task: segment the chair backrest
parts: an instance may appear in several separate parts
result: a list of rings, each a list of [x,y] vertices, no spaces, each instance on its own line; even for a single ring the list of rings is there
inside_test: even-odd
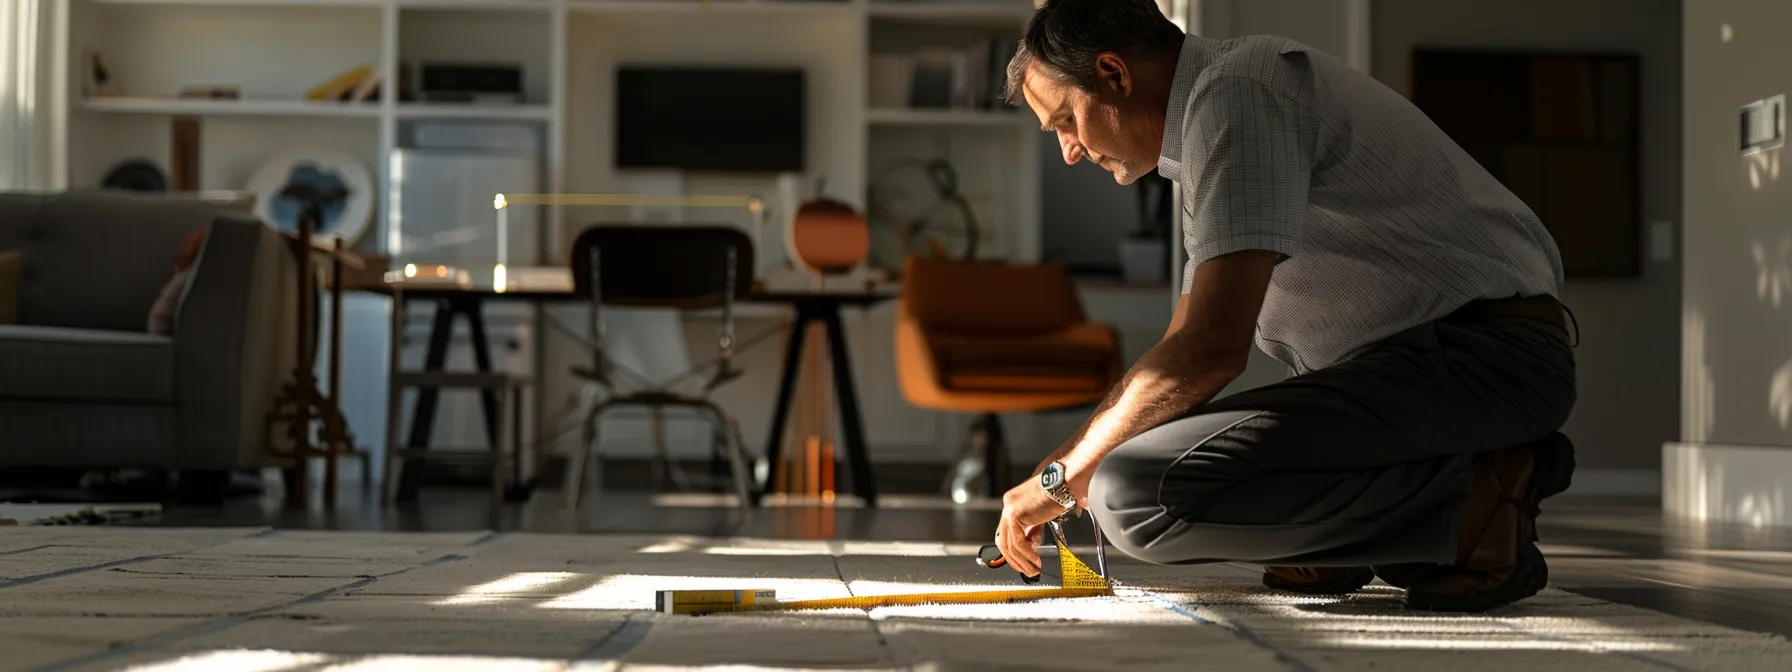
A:
[[[1021,335],[1047,333],[1067,328],[1086,321],[1080,297],[1065,266],[1055,263],[1022,266],[910,256],[904,263],[901,296],[902,309],[927,329],[949,332],[997,335]]]
[[[601,224],[585,229],[574,241],[570,263],[576,292],[589,298],[593,293],[594,264],[600,301],[607,305],[699,309],[720,307],[730,293],[736,301],[750,293],[754,278],[754,249],[751,239],[737,227],[722,225],[657,225]]]

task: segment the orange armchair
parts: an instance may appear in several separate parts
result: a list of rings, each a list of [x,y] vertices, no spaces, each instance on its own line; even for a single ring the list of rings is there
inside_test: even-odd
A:
[[[1016,266],[909,257],[904,266],[902,290],[896,308],[896,357],[900,388],[909,403],[926,409],[977,414],[964,452],[948,479],[947,487],[955,502],[969,502],[977,476],[985,476],[985,495],[998,495],[1013,485],[1008,474],[1009,458],[1000,421],[1000,413],[1050,411],[1098,403],[1123,374],[1119,337],[1112,325],[1089,322],[1068,271],[1060,264]]]

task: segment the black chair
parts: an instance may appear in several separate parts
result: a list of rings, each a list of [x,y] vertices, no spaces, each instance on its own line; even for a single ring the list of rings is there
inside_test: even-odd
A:
[[[587,482],[586,463],[597,448],[599,416],[621,405],[648,407],[653,421],[653,435],[662,460],[668,458],[662,427],[662,410],[672,406],[693,409],[712,416],[723,436],[734,489],[744,508],[754,505],[738,420],[708,397],[715,389],[741,375],[733,362],[735,304],[752,290],[755,251],[751,239],[737,227],[714,225],[644,225],[604,224],[584,230],[573,243],[571,268],[576,292],[589,300],[591,307],[586,337],[592,352],[591,367],[573,369],[574,374],[603,388],[607,396],[596,402],[585,417],[582,447],[572,456],[566,481],[567,506],[576,508]],[[658,307],[686,310],[721,309],[719,360],[699,394],[675,391],[670,384],[637,380],[640,389],[622,390],[623,373],[605,350],[602,310],[605,306]]]

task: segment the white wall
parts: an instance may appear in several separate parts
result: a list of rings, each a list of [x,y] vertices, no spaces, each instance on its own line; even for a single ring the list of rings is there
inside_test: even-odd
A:
[[[1792,484],[1792,304],[1792,176],[1782,176],[1783,147],[1744,157],[1738,149],[1738,107],[1772,95],[1792,93],[1792,54],[1784,40],[1792,30],[1792,4],[1777,0],[1688,0],[1684,16],[1684,192],[1685,230],[1684,307],[1679,316],[1683,336],[1681,445],[1667,446],[1664,506],[1673,513],[1696,518],[1766,525],[1792,525],[1787,493]]]
[[[1394,90],[1410,95],[1410,50],[1417,45],[1572,50],[1619,50],[1640,53],[1642,63],[1641,92],[1643,221],[1679,222],[1681,165],[1680,6],[1679,0],[1377,0],[1373,1],[1373,74]],[[1564,299],[1578,320],[1583,341],[1577,352],[1580,398],[1565,431],[1576,441],[1582,473],[1576,487],[1627,490],[1654,488],[1661,444],[1675,435],[1676,401],[1674,361],[1680,347],[1680,266],[1677,253],[1673,261],[1644,260],[1641,278],[1613,280],[1570,280]]]
[[[1236,37],[1252,35],[1273,35],[1295,39],[1348,62],[1355,44],[1352,34],[1351,14],[1361,3],[1356,0],[1208,0],[1203,3],[1203,30],[1206,35],[1216,37]]]
[[[1779,170],[1783,148],[1745,157],[1737,150],[1737,108],[1752,101],[1792,91],[1792,51],[1787,50],[1783,35],[1792,30],[1792,4],[1763,0],[1695,0],[1686,6],[1685,209],[1686,216],[1685,331],[1689,369],[1684,391],[1688,405],[1682,438],[1688,441],[1792,447],[1792,418],[1786,415],[1785,387],[1792,350],[1792,282],[1792,249],[1792,176],[1782,179]],[[1731,27],[1731,41],[1721,38],[1725,25]],[[1758,263],[1757,249],[1764,253],[1766,264]]]

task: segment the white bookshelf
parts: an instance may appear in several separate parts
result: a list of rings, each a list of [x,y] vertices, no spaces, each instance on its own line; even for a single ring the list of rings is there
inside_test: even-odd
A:
[[[338,147],[370,159],[367,167],[386,184],[385,156],[402,142],[404,124],[430,119],[537,123],[548,142],[545,176],[557,191],[608,191],[627,186],[628,176],[608,166],[611,74],[618,63],[651,61],[725,65],[740,63],[802,65],[809,74],[811,168],[805,182],[825,176],[831,195],[865,207],[876,160],[896,159],[905,152],[988,155],[1015,172],[989,187],[1006,191],[979,217],[1007,247],[985,247],[989,255],[1023,262],[1038,259],[1037,224],[1038,171],[1025,164],[1038,155],[1026,131],[1037,133],[1026,111],[870,106],[867,80],[874,49],[955,46],[976,35],[1015,40],[1033,9],[1028,0],[71,0],[65,30],[65,185],[94,186],[113,165],[137,158],[168,166],[166,117],[198,117],[207,131],[222,124],[259,139],[246,145],[202,142],[202,189],[242,189],[257,160],[287,144],[366,143],[366,147]],[[377,98],[354,103],[306,101],[305,91],[357,65],[371,65],[386,83],[398,80],[399,65],[435,60],[519,62],[524,72],[524,101],[513,105],[463,105],[400,100],[392,86],[382,86]],[[684,179],[686,189],[769,192],[773,179],[694,175]],[[112,74],[115,97],[88,97],[82,58],[97,50]],[[242,100],[188,100],[174,97],[182,86],[232,84],[242,91]],[[368,240],[384,240],[385,208]],[[560,230],[555,240],[565,242],[572,231]]]

